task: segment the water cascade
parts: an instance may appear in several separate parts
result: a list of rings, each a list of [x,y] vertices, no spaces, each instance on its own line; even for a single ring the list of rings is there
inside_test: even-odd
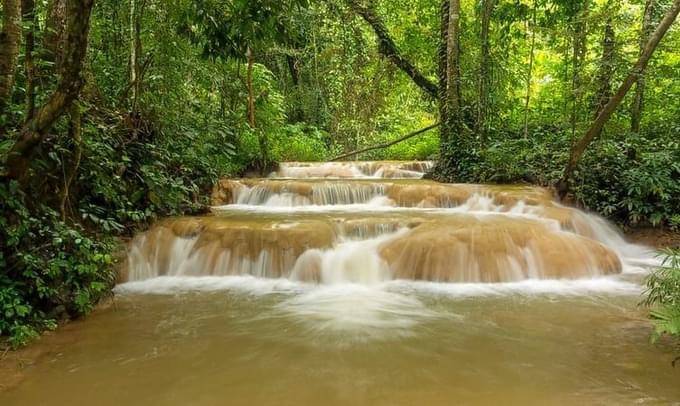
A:
[[[212,194],[213,212],[210,216],[167,219],[135,238],[130,247],[127,263],[121,275],[121,281],[138,281],[161,276],[249,276],[325,284],[349,283],[372,284],[395,280],[465,283],[497,283],[552,279],[567,280],[594,278],[621,273],[626,264],[645,256],[644,249],[626,243],[614,228],[596,216],[556,203],[547,189],[524,186],[494,186],[463,184],[443,184],[421,179],[431,162],[387,162],[284,163],[267,179],[220,180],[215,186]]]
[[[671,404],[680,398],[677,369],[669,366],[678,351],[669,344],[651,344],[647,310],[638,306],[647,264],[655,260],[646,248],[626,243],[617,230],[600,217],[556,203],[548,190],[538,187],[443,184],[421,179],[431,162],[382,162],[296,163],[283,163],[276,173],[264,179],[223,179],[213,187],[211,215],[164,219],[131,240],[113,304],[82,322],[69,323],[55,335],[45,335],[35,344],[43,347],[44,360],[24,367],[32,375],[18,387],[3,394],[0,376],[0,405],[66,404],[73,405],[167,404],[314,405],[586,404]]]

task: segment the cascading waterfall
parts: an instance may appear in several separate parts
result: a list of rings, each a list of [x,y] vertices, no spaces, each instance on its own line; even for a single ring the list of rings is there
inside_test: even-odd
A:
[[[335,162],[319,163],[291,162],[281,163],[278,171],[271,174],[272,178],[421,178],[425,172],[433,167],[432,161],[361,161],[359,162]]]
[[[285,163],[268,179],[221,180],[213,190],[213,214],[206,217],[167,219],[135,238],[130,247],[127,264],[121,275],[121,281],[138,281],[159,276],[249,276],[326,284],[352,283],[369,285],[394,280],[404,280],[458,283],[498,283],[540,279],[586,279],[621,273],[627,265],[648,257],[645,248],[627,244],[613,227],[596,216],[556,203],[546,189],[523,186],[493,186],[462,184],[442,184],[419,179],[433,165],[429,162],[339,162],[335,163]]]

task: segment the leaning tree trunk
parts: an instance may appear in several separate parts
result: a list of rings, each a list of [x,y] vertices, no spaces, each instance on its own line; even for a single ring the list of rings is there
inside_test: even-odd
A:
[[[680,12],[680,0],[675,0],[659,25],[650,37],[645,46],[643,51],[638,60],[615,94],[611,98],[604,107],[584,136],[572,147],[569,159],[562,178],[557,185],[557,189],[560,197],[564,198],[569,191],[569,183],[577,166],[587,147],[594,139],[600,135],[604,126],[611,117],[624,98],[627,93],[638,78],[644,71],[652,55],[660,42]]]
[[[637,79],[636,84],[636,88],[631,108],[631,131],[634,133],[639,133],[642,114],[644,93],[645,91],[645,75],[641,74]],[[652,31],[652,22],[656,1],[654,0],[647,0],[646,3],[640,35],[640,55],[644,50],[645,45]]]
[[[614,73],[614,61],[616,40],[614,30],[612,26],[612,18],[608,18],[604,28],[603,41],[603,48],[598,75],[599,88],[595,100],[595,119],[599,115],[611,97],[612,93],[611,83],[611,79]]]
[[[3,114],[5,108],[9,102],[13,88],[14,78],[21,39],[21,0],[3,0],[3,20],[2,31],[0,31],[0,115]]]
[[[90,18],[94,0],[70,0],[66,6],[66,27],[64,31],[63,52],[59,58],[62,62],[60,79],[55,90],[46,101],[36,112],[35,116],[22,127],[20,134],[7,156],[7,162],[8,176],[13,179],[24,180],[36,151],[42,143],[47,133],[56,120],[64,114],[78,96],[84,83],[81,74],[83,64],[87,51],[88,36],[90,24]]]
[[[410,77],[414,83],[430,96],[435,98],[439,95],[437,85],[421,73],[416,66],[402,55],[395,43],[381,18],[377,14],[374,9],[367,5],[361,4],[359,0],[346,0],[352,10],[359,15],[370,25],[378,39],[379,45],[379,52]]]
[[[476,124],[477,132],[483,146],[486,141],[487,113],[489,106],[489,94],[491,66],[492,65],[490,53],[489,38],[490,25],[491,19],[495,5],[495,0],[482,0],[482,7],[480,38],[481,44],[479,65],[478,92],[479,99]]]

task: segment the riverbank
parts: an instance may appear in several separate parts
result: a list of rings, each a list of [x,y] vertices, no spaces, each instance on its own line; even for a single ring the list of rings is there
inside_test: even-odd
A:
[[[659,249],[666,248],[675,248],[680,247],[680,231],[673,231],[665,229],[651,228],[632,228],[625,231],[624,234],[627,240],[633,243],[649,246]]]

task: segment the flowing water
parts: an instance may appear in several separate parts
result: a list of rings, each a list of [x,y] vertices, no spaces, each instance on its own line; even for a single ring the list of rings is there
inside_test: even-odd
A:
[[[670,343],[650,343],[651,328],[644,310],[638,307],[644,274],[656,260],[647,248],[626,243],[616,230],[600,218],[553,202],[549,192],[540,188],[441,184],[419,179],[432,165],[428,162],[286,163],[267,179],[220,180],[213,192],[212,216],[166,219],[132,241],[113,305],[83,321],[72,323],[37,343],[45,354],[24,369],[25,378],[20,384],[0,392],[1,405],[116,405],[120,404],[207,405],[309,405],[590,404],[680,404],[680,370],[670,366],[674,353]]]

